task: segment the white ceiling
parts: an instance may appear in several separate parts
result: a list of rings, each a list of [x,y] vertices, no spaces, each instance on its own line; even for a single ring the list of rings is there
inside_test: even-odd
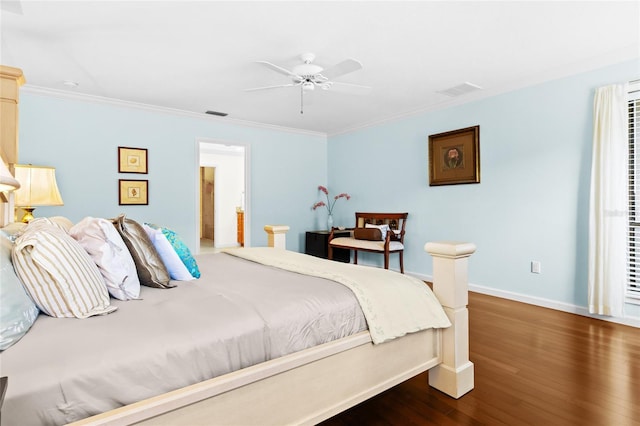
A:
[[[565,2],[349,1],[230,2],[208,1],[21,1],[22,15],[7,11],[13,6],[2,0],[0,63],[23,69],[29,87],[73,92],[199,113],[209,110],[227,112],[229,117],[210,119],[254,122],[332,135],[403,116],[465,102],[633,58],[640,58],[640,2],[574,1]],[[326,68],[348,58],[356,58],[364,68],[335,80],[373,87],[366,96],[317,90],[305,96],[304,114],[300,114],[300,88],[286,88],[246,93],[245,88],[289,83],[288,78],[254,62],[262,60],[290,69],[300,62],[299,54],[314,52],[317,64]],[[484,89],[454,99],[437,92],[468,81]],[[75,89],[63,85],[65,79],[80,83]]]

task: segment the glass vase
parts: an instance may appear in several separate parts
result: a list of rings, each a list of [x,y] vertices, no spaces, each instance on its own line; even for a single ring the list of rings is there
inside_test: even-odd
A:
[[[333,227],[333,215],[331,214],[329,214],[327,218],[327,228],[330,232]]]

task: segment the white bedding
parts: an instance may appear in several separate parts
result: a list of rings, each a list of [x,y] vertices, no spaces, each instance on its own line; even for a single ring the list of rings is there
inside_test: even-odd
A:
[[[329,279],[340,283],[351,289],[358,299],[368,323],[373,342],[377,344],[414,332],[431,328],[445,328],[452,325],[436,297],[425,283],[413,277],[384,269],[328,261],[319,258],[285,250],[261,247],[228,250],[228,253],[233,255],[264,264],[308,275]]]
[[[271,359],[366,330],[366,322],[354,294],[343,285],[316,277],[306,277],[223,254],[197,256],[203,279],[177,283],[179,287],[170,289],[142,288],[142,300],[112,301],[119,308],[113,314],[85,319],[55,318],[41,315],[32,328],[19,342],[0,354],[0,374],[10,377],[2,414],[2,425],[63,424]]]

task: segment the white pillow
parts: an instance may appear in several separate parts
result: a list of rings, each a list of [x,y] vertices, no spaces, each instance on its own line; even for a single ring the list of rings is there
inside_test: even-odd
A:
[[[89,217],[85,217],[82,221],[71,227],[69,234],[81,245],[94,261],[106,283],[109,293],[115,298],[122,300],[138,299],[140,294],[140,283],[134,261],[122,238],[111,222],[105,219]]]
[[[17,238],[12,250],[12,259],[16,273],[33,300],[44,313],[54,317],[71,317],[82,318],[109,313],[118,308],[110,305],[110,298],[104,281],[96,265],[84,249],[69,235],[57,226],[40,223],[33,227],[29,224],[23,234]]]
[[[160,229],[155,229],[143,223],[143,228],[149,237],[170,275],[171,279],[181,281],[189,281],[195,279],[188,270],[166,237]]]
[[[364,225],[367,228],[376,228],[380,229],[382,236],[382,238],[383,242],[386,238],[386,235],[387,233],[390,229],[388,224],[380,225],[375,225],[368,223]]]

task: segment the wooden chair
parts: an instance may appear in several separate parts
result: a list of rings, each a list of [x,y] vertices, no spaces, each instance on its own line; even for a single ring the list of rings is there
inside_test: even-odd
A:
[[[334,229],[331,230],[328,241],[328,258],[333,259],[333,248],[337,248],[353,250],[354,254],[354,263],[357,264],[358,256],[358,251],[380,253],[384,255],[384,268],[389,270],[389,255],[392,253],[399,253],[400,272],[404,274],[403,256],[405,229],[408,213],[369,213],[355,212],[356,224],[355,228],[349,228],[352,232],[350,237],[334,237]],[[383,238],[377,239],[379,234],[373,235],[373,233],[365,232],[365,227],[371,230],[376,227],[385,228],[385,224],[389,228],[389,232],[381,232]]]

